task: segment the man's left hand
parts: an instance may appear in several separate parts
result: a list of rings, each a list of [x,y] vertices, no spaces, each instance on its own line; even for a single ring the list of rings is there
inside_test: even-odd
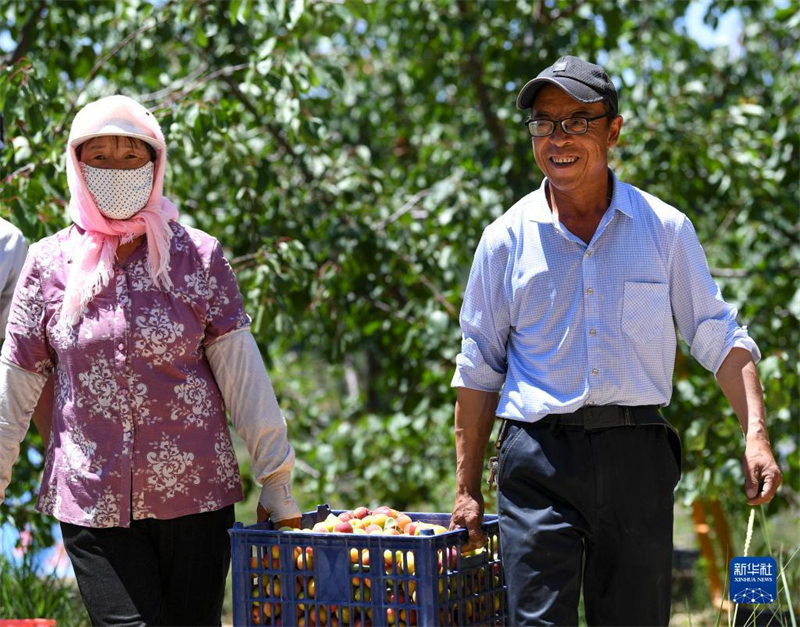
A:
[[[745,479],[745,489],[749,505],[757,505],[770,503],[782,481],[782,474],[773,455],[768,439],[761,434],[754,434],[746,439],[746,446],[743,463],[743,467]]]

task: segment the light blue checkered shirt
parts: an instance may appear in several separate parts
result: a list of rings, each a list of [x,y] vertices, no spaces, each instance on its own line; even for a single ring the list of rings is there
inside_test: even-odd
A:
[[[676,349],[675,325],[690,346],[692,356],[715,373],[732,347],[744,347],[757,362],[761,355],[754,341],[736,321],[737,310],[725,302],[707,267],[706,257],[688,217],[653,196],[614,178],[612,202],[588,245],[555,221],[545,198],[545,182],[486,228],[476,251],[461,310],[462,345],[451,386],[501,392],[497,416],[531,422],[553,413],[569,413],[585,405],[666,405],[670,401]]]

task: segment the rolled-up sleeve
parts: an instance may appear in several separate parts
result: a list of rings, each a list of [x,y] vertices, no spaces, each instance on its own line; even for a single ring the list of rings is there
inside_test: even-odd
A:
[[[14,229],[7,232],[0,240],[0,252],[2,256],[2,263],[0,263],[0,341],[4,336],[8,317],[15,286],[25,262],[28,247],[22,235],[18,230]],[[0,219],[0,226],[2,226],[2,219]]]
[[[507,344],[510,327],[509,303],[505,287],[505,278],[510,246],[492,225],[485,230],[476,250],[463,301],[460,317],[462,336],[461,350],[456,359],[456,369],[451,383],[451,387],[463,387],[484,391],[499,392],[504,384],[507,368]]]
[[[720,290],[711,275],[704,252],[691,223],[687,217],[678,230],[672,259],[671,278],[671,292],[672,308],[680,334],[690,346],[691,354],[704,368],[716,373],[731,349],[737,347],[748,350],[756,363],[760,358],[760,352],[755,342],[748,334],[746,328],[737,324],[737,309],[724,301]]]

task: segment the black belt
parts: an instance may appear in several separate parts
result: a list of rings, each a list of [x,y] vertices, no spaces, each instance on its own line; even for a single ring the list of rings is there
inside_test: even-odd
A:
[[[661,415],[657,405],[635,406],[606,405],[602,406],[585,406],[571,413],[563,414],[550,414],[533,423],[506,419],[502,421],[495,444],[496,454],[490,458],[487,483],[491,486],[496,485],[495,479],[498,466],[499,452],[507,434],[508,423],[513,423],[522,428],[529,428],[535,425],[548,425],[554,432],[566,427],[579,427],[589,431],[622,426],[651,425],[663,425],[674,433],[674,429]]]
[[[623,426],[630,426],[652,424],[667,424],[655,405],[637,406],[603,405],[605,406],[585,406],[571,413],[563,414],[550,414],[533,424],[544,424],[556,426],[582,427],[587,430],[592,430]]]

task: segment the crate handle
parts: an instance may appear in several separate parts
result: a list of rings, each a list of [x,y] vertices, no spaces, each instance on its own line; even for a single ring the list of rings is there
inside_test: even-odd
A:
[[[317,516],[323,518],[318,518],[318,520],[322,520],[332,513],[331,509],[328,503],[326,503],[317,505],[316,512]]]

